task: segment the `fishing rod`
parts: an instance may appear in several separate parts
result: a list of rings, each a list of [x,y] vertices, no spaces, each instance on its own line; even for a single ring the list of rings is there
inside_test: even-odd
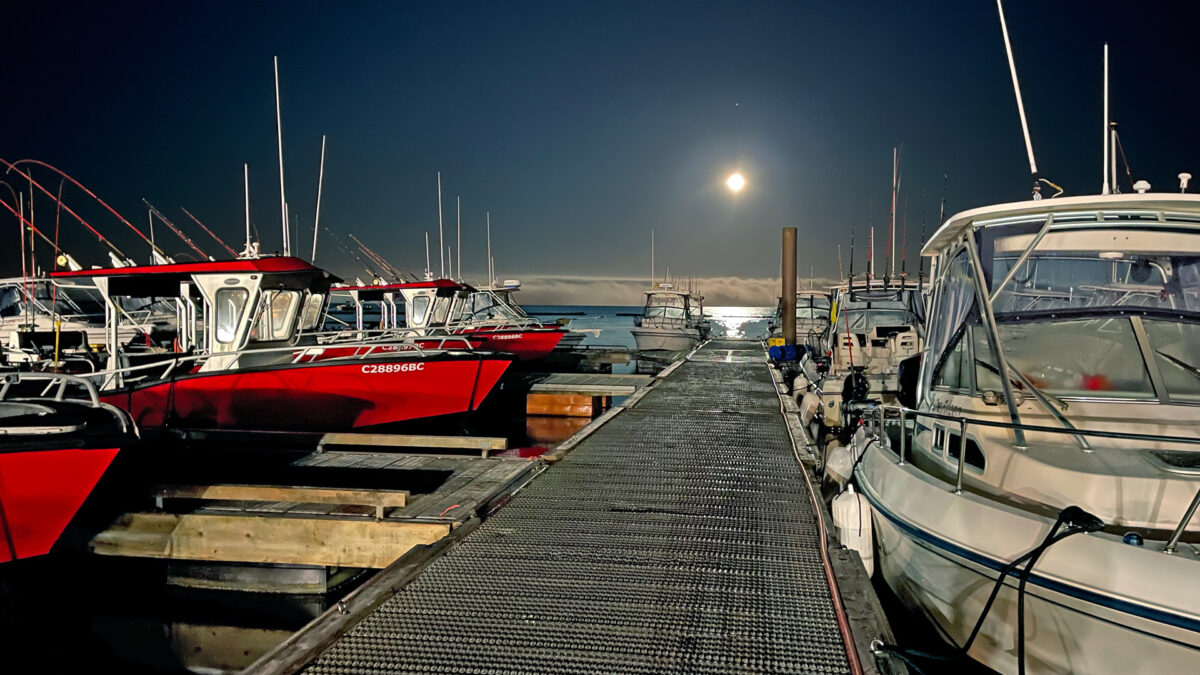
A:
[[[0,199],[0,205],[2,205],[11,213],[19,219],[19,221],[33,233],[40,237],[55,250],[56,254],[64,256],[69,263],[76,266],[79,264],[70,256],[64,251],[52,240],[34,226],[32,222],[25,218],[19,210],[10,205],[7,201]],[[0,182],[7,186],[7,183]]]
[[[165,256],[164,252],[160,249],[139,229],[127,220],[117,211],[93,192],[78,181],[61,170],[40,160],[30,159],[23,159],[9,165],[14,168],[19,164],[29,163],[41,166],[55,172],[63,178],[69,181],[88,195],[136,233],[156,250]]]
[[[185,208],[180,207],[185,214],[223,247],[235,258],[237,257],[237,253],[231,248],[219,237],[208,228],[197,218]]]
[[[923,193],[923,209],[920,236],[921,249],[923,250],[925,242],[925,231],[927,212],[927,191]],[[919,255],[918,261],[919,265],[918,280],[918,288],[920,288],[924,273],[924,255]]]
[[[204,259],[213,260],[213,258],[203,251],[193,240],[188,237],[164,215],[153,206],[144,196],[142,200],[152,215],[156,217],[162,222],[167,225],[169,229]]]
[[[15,166],[21,162],[11,163],[0,158],[0,163],[8,167],[8,171],[12,171],[29,180],[31,184],[52,199],[56,199],[57,203],[97,238],[102,243],[108,246],[116,255],[125,260],[129,260],[128,256],[121,251],[116,245],[106,238],[94,227],[74,211],[38,182],[32,179],[31,174],[22,171]]]
[[[370,258],[374,260],[386,271],[399,281],[403,278],[403,274],[382,257],[366,246],[356,237],[351,233],[347,234]]]
[[[902,241],[901,272],[900,276],[902,285],[906,275],[907,243],[907,225],[908,205],[909,199],[906,193],[904,207],[904,211],[902,229]]]
[[[331,229],[327,227],[326,231],[333,239],[338,247],[345,253],[350,256],[364,268],[373,279],[378,276],[367,262],[345,244]]]

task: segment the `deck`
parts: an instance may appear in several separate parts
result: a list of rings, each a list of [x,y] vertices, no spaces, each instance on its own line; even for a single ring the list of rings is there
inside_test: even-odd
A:
[[[505,672],[618,673],[850,672],[862,650],[846,647],[861,640],[841,631],[846,616],[831,589],[817,516],[760,343],[715,339],[617,410],[489,518],[455,542],[380,574],[380,578],[265,656],[245,672],[276,673]]]

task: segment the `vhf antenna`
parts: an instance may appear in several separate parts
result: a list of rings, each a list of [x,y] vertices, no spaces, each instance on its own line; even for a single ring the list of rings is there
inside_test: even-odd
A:
[[[997,6],[1015,95],[1033,182],[1033,200],[1041,199],[1038,171],[1029,131],[1019,82],[1001,0],[997,0]]]

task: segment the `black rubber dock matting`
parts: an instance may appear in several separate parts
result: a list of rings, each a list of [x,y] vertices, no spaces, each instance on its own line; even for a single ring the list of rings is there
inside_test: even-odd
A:
[[[756,352],[758,359],[687,362],[657,385],[633,408],[620,413],[513,498],[511,502],[340,639],[306,669],[313,674],[421,672],[458,673],[840,673],[849,670],[822,567],[814,515],[760,348],[756,343],[712,341],[696,355],[702,357],[721,349],[743,358]]]

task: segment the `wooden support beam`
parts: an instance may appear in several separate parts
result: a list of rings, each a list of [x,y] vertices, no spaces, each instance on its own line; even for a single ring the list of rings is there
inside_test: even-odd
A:
[[[406,506],[409,494],[408,490],[378,490],[288,486],[219,484],[215,485],[190,485],[162,486],[155,490],[156,506],[161,509],[164,499],[194,499],[220,501],[266,501],[347,505],[358,505],[375,507],[377,519],[382,519],[386,508],[400,508]]]
[[[507,449],[507,439],[501,437],[448,436],[392,434],[377,434],[341,432],[324,434],[318,445],[318,449],[322,450],[329,446],[359,446],[378,447],[460,449],[481,451],[486,458],[490,451],[501,451]]]
[[[414,547],[434,543],[450,533],[449,523],[419,523],[408,521],[377,521],[323,518],[273,517],[201,514],[127,513],[92,539],[91,550],[100,555],[186,560],[338,566],[382,569]]]
[[[592,417],[599,414],[610,400],[607,396],[601,396],[569,394],[529,393],[527,397],[526,415],[543,416]]]

